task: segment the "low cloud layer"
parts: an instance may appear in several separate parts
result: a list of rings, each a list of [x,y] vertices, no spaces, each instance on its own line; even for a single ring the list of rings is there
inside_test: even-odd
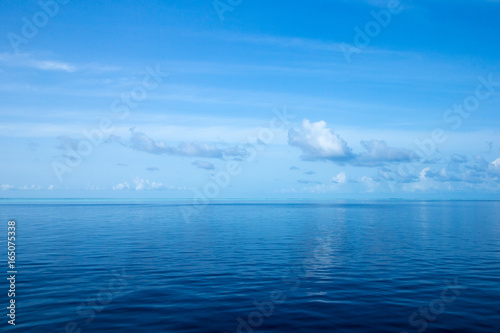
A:
[[[385,141],[377,140],[371,140],[369,141],[362,141],[361,145],[367,150],[357,155],[353,164],[361,166],[379,166],[388,163],[399,163],[410,162],[418,160],[418,155],[409,149],[389,147]]]
[[[225,157],[243,157],[246,155],[246,151],[237,147],[226,147],[222,148],[210,143],[188,142],[183,142],[175,146],[171,146],[162,141],[156,141],[151,138],[142,132],[138,132],[131,128],[130,147],[136,150],[158,155],[162,154],[191,157],[212,158],[217,158],[221,159]]]
[[[198,168],[206,170],[214,170],[215,168],[215,167],[212,163],[204,161],[198,160],[197,160],[192,163],[192,164]]]
[[[381,166],[385,164],[392,163],[410,162],[418,160],[418,156],[412,151],[407,149],[390,147],[385,141],[377,140],[362,141],[361,144],[366,150],[358,154],[354,153],[346,141],[341,138],[330,129],[324,121],[312,122],[306,119],[304,119],[299,130],[290,130],[289,133],[288,143],[292,146],[299,148],[302,152],[301,159],[307,161],[331,161],[340,164],[350,164],[356,166]]]
[[[152,181],[147,179],[143,179],[138,177],[133,180],[135,181],[130,183],[126,181],[115,185],[111,188],[115,191],[124,191],[128,190],[143,191],[149,191],[170,190],[190,190],[186,187],[179,187],[171,185],[166,185],[160,182]]]

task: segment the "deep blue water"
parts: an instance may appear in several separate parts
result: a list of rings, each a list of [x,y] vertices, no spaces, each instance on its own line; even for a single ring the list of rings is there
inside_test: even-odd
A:
[[[175,204],[156,202],[138,204],[73,201],[66,203],[35,202],[11,203],[5,201],[0,206],[1,236],[0,245],[6,255],[7,220],[17,219],[17,249],[16,332],[403,332],[499,332],[500,322],[500,202],[400,202],[396,201],[319,204],[228,204],[210,205],[186,222]],[[8,285],[4,283],[1,306],[5,310]],[[3,313],[2,331],[10,331]],[[3,267],[7,267],[5,254],[2,259]]]

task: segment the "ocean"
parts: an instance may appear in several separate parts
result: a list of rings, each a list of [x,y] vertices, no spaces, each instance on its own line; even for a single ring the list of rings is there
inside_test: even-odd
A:
[[[4,252],[3,265],[7,272],[7,222],[14,218],[16,222],[16,243],[15,328],[7,324],[8,282],[2,283],[3,332],[354,332],[497,332],[500,325],[500,201],[345,201],[294,203],[284,202],[223,202],[207,205],[185,220],[181,211],[190,206],[170,201],[44,200],[0,200],[0,220],[3,224],[0,245]]]

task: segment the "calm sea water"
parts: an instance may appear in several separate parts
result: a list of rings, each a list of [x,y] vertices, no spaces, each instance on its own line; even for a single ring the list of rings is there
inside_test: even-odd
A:
[[[477,332],[498,332],[500,325],[500,202],[374,202],[318,204],[221,204],[208,206],[187,223],[182,217],[179,206],[171,203],[91,202],[80,201],[52,203],[44,201],[14,203],[5,200],[0,206],[2,261],[6,271],[6,236],[8,219],[17,219],[17,332]],[[2,300],[5,314],[7,283],[3,283]],[[11,330],[3,313],[2,331]]]

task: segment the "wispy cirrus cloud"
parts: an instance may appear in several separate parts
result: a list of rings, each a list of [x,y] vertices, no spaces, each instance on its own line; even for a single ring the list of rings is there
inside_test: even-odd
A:
[[[53,60],[45,60],[38,59],[29,54],[18,54],[0,53],[0,62],[6,65],[14,67],[25,67],[32,68],[45,71],[53,71],[74,72],[78,70],[77,66],[71,63]]]
[[[276,47],[284,50],[289,49],[303,50],[309,52],[334,52],[343,53],[342,42],[321,40],[310,38],[304,38],[292,36],[277,36],[262,34],[225,33],[221,33],[216,35],[199,33],[198,35],[208,38],[216,38],[220,40],[232,43],[244,43],[262,46],[267,46]],[[374,54],[394,54],[401,55],[406,53],[401,51],[378,49],[371,47],[364,49],[364,52]],[[382,6],[380,3],[374,4],[376,0],[372,0],[371,4],[378,7]],[[383,6],[387,8],[387,2]]]
[[[6,66],[21,68],[29,68],[44,71],[54,71],[70,73],[81,71],[84,71],[96,73],[115,72],[121,70],[121,67],[114,65],[104,65],[92,62],[93,63],[76,64],[64,61],[49,59],[44,58],[27,53],[14,54],[12,53],[0,53],[0,63]]]
[[[68,63],[55,61],[41,60],[42,61],[38,60],[36,61],[32,61],[29,65],[34,68],[42,70],[51,70],[58,71],[73,72],[77,70],[77,67],[73,65]]]

